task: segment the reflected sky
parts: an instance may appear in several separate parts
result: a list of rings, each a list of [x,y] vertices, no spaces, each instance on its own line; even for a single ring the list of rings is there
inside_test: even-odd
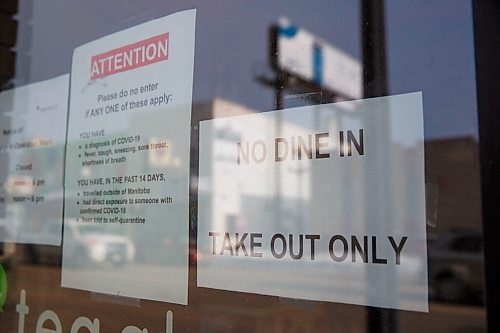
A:
[[[20,24],[18,44],[33,55],[27,62],[18,61],[17,84],[33,82],[69,72],[72,50],[81,44],[133,25],[183,9],[198,8],[195,66],[194,103],[208,101],[217,97],[227,99],[260,111],[274,109],[274,90],[258,82],[255,78],[260,68],[267,67],[269,27],[284,16],[297,25],[327,40],[355,58],[361,58],[361,48],[359,13],[359,2],[333,2],[324,0],[309,2],[307,6],[298,1],[255,3],[240,1],[216,1],[209,4],[201,1],[165,1],[150,0],[139,3],[118,1],[103,3],[99,1],[71,2],[52,0],[43,2],[21,2],[20,20],[31,20],[35,30],[25,24]],[[389,94],[423,91],[426,138],[477,136],[477,129],[471,5],[467,0],[403,4],[397,1],[386,1],[386,17]]]

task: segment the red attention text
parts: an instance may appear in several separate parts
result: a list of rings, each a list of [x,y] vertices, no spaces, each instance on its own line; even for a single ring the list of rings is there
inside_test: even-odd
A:
[[[118,48],[96,55],[91,58],[91,80],[93,80],[147,65],[168,59],[169,33],[165,33]]]

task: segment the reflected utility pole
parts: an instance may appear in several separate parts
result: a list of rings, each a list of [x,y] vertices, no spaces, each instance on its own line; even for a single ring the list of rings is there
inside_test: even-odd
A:
[[[287,83],[286,74],[281,71],[278,64],[278,27],[272,26],[270,33],[270,63],[272,68],[276,74],[274,85],[275,87],[275,110],[282,110],[284,107],[284,91]],[[282,225],[282,213],[281,215],[282,207],[282,190],[281,183],[282,179],[281,170],[281,165],[275,168],[275,207],[276,211],[275,220],[275,225],[279,229]],[[282,117],[281,113],[276,113],[276,121],[275,125],[276,137],[281,137],[282,127]]]
[[[285,108],[285,93],[291,93],[298,94],[311,93],[318,94],[313,103],[321,104],[325,101],[332,101],[340,95],[332,91],[313,81],[302,78],[282,68],[279,63],[279,53],[278,38],[280,29],[278,25],[272,25],[269,30],[269,45],[268,62],[273,75],[269,77],[261,73],[256,76],[256,80],[266,86],[274,89],[274,110],[281,110]],[[275,211],[275,218],[274,216],[275,226],[279,229],[282,225],[282,188],[281,184],[282,178],[281,166],[275,168],[274,172],[275,184],[275,199],[274,203]],[[281,136],[283,122],[281,112],[275,117],[275,133],[277,137]]]
[[[255,79],[266,86],[272,87],[275,93],[274,110],[282,110],[284,107],[284,95],[285,91],[288,87],[288,75],[279,67],[278,60],[278,41],[279,27],[275,25],[270,27],[269,34],[269,50],[268,59],[269,65],[274,74],[273,78],[258,75]],[[276,167],[274,171],[275,187],[275,196],[274,204],[275,210],[274,225],[279,229],[282,225],[281,209],[282,209],[281,167]],[[276,115],[275,128],[275,134],[278,138],[281,134],[282,128],[282,116],[280,113]]]
[[[386,96],[388,92],[386,60],[385,25],[385,11],[384,0],[361,0],[362,49],[363,53],[363,98]],[[391,333],[397,331],[397,321],[395,310],[369,307],[367,313],[367,332],[378,332]],[[381,125],[380,131],[384,133],[387,128],[387,123],[388,119],[378,119],[377,123]],[[378,292],[391,292],[386,290],[382,290]]]
[[[363,67],[363,97],[368,98],[373,97],[386,96],[388,92],[386,61],[385,22],[385,9],[384,0],[361,0],[361,7],[362,41],[362,47],[363,57],[362,61]]]

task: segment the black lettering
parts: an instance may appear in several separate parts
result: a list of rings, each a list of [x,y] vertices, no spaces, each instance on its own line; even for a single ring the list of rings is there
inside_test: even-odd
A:
[[[257,140],[253,145],[252,150],[252,158],[254,161],[254,162],[258,164],[263,162],[265,160],[267,153],[265,142],[261,140]],[[259,158],[257,158],[256,149],[257,145],[259,145],[262,147],[261,150],[261,157]]]
[[[236,233],[236,240],[235,249],[237,257],[239,254],[239,252],[240,247],[243,251],[245,256],[249,256],[248,255],[244,242],[248,234],[246,233],[245,232],[241,238],[239,238],[239,233]]]
[[[315,241],[319,239],[320,239],[320,235],[307,235],[305,236],[306,240],[311,240],[311,260],[315,260]]]
[[[383,259],[377,258],[377,248],[376,244],[377,244],[376,236],[372,236],[372,262],[376,264],[387,264],[387,259]]]
[[[361,248],[361,246],[356,236],[351,236],[352,248],[352,262],[356,262],[356,251],[358,251],[359,252],[364,263],[367,263],[368,259],[368,238],[367,236],[363,236],[363,248]]]
[[[329,158],[331,154],[327,153],[320,153],[320,148],[324,148],[328,147],[328,143],[320,143],[320,140],[325,137],[329,137],[329,133],[318,133],[320,134],[315,134],[316,158],[317,159],[325,158]]]
[[[286,239],[283,235],[278,233],[278,234],[273,235],[272,239],[271,240],[271,251],[273,256],[278,259],[283,258],[286,253],[287,247],[286,243]],[[279,253],[276,252],[275,247],[275,243],[276,239],[280,239],[282,243],[282,251]]]
[[[353,143],[359,155],[364,155],[364,138],[363,133],[364,135],[363,129],[359,129],[359,144],[351,130],[347,131],[347,136],[348,152],[348,156],[352,156],[352,145]]]
[[[406,242],[408,237],[406,236],[402,237],[401,241],[400,241],[399,245],[396,244],[393,237],[392,236],[388,236],[390,242],[395,252],[396,256],[396,265],[400,265],[400,258],[401,252]]]
[[[346,258],[348,254],[348,245],[347,241],[343,236],[339,235],[335,235],[330,239],[329,246],[329,250],[330,256],[334,261],[339,262],[343,262]],[[341,256],[337,256],[334,251],[334,242],[338,240],[342,241],[343,247],[343,251]]]
[[[285,138],[276,138],[275,141],[275,162],[279,162],[285,160],[288,154],[288,144]],[[281,145],[284,147],[284,151],[283,156],[280,156],[279,152],[280,152],[279,148],[280,144],[281,143],[285,145]]]
[[[212,254],[216,255],[215,254],[216,240],[216,239],[220,234],[219,232],[209,232],[209,237],[212,237]]]
[[[301,258],[303,254],[303,236],[301,233],[299,236],[299,252],[298,254],[294,254],[293,245],[293,235],[291,234],[289,234],[289,242],[290,254],[291,258],[297,260]]]
[[[249,143],[247,142],[245,142],[246,146],[246,150],[243,150],[241,143],[237,143],[237,163],[239,166],[240,162],[240,156],[242,156],[246,164],[250,163],[249,162]]]
[[[345,132],[341,131],[339,133],[339,153],[340,157],[344,157],[345,155],[345,146],[344,137],[344,133]]]
[[[259,242],[256,242],[255,239],[258,238],[262,238],[262,233],[252,233],[250,236],[250,251],[251,257],[262,257],[262,253],[260,252],[255,252],[254,248],[259,248],[263,245]]]
[[[233,256],[234,254],[230,238],[229,233],[225,233],[223,242],[222,247],[220,253],[220,255],[223,255],[224,251],[228,250],[230,251],[230,255]]]
[[[304,149],[305,155],[306,155],[308,159],[312,159],[312,140],[311,135],[308,135],[308,143],[306,144],[301,136],[298,137],[298,159],[301,160],[302,158],[302,152]]]

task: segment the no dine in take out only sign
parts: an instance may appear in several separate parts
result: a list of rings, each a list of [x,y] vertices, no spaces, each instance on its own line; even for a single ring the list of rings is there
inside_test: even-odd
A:
[[[428,306],[425,203],[423,112],[421,92],[401,95],[305,107],[203,121],[200,126],[200,145],[198,251],[203,259],[198,264],[198,286],[237,291],[322,301],[328,301],[427,312]],[[234,133],[229,138],[223,132]]]

